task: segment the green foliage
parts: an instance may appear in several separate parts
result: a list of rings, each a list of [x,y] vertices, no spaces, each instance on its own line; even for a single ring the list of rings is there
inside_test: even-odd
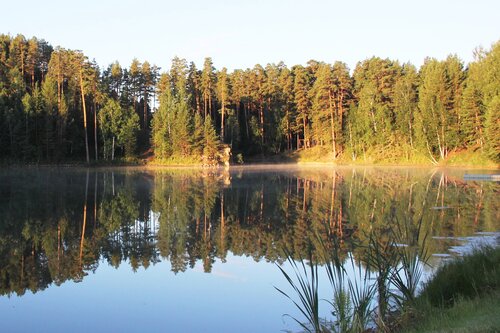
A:
[[[152,138],[153,144],[157,158],[166,158],[177,155],[180,156],[187,156],[191,154],[192,132],[191,116],[190,116],[187,103],[185,96],[179,95],[173,95],[170,90],[166,90],[160,98],[160,107],[153,117],[152,134]]]
[[[456,301],[453,307],[449,308],[437,308],[425,303],[420,305],[411,313],[406,313],[401,317],[402,321],[401,327],[396,331],[408,333],[443,332],[478,333],[491,332],[491,333],[500,331],[500,316],[497,315],[500,313],[500,295],[496,291],[475,299],[461,299]]]
[[[99,114],[99,122],[105,146],[105,151],[109,153],[104,155],[108,158],[115,153],[110,151],[114,148],[113,144],[124,148],[125,156],[132,157],[135,155],[136,141],[136,134],[139,129],[139,117],[130,107],[126,108],[120,106],[119,102],[113,99],[108,99]]]
[[[208,161],[211,161],[215,159],[219,148],[219,140],[211,121],[211,117],[206,117],[204,124],[204,130],[203,134],[204,140],[203,154]]]
[[[191,140],[192,151],[194,155],[199,156],[203,155],[204,141],[204,122],[202,116],[198,113],[196,113],[194,117],[194,121],[193,132]]]
[[[351,75],[346,65],[340,62],[332,64],[311,60],[304,66],[299,65],[288,68],[283,62],[229,72],[224,68],[217,71],[211,58],[206,58],[201,71],[185,59],[175,57],[169,70],[160,76],[158,67],[146,61],[141,63],[135,58],[127,69],[115,62],[102,71],[81,52],[52,46],[46,42],[32,37],[0,35],[0,159],[5,160],[20,160],[28,162],[79,160],[93,147],[95,159],[101,154],[109,158],[113,139],[120,140],[116,154],[131,157],[135,152],[146,153],[151,147],[157,160],[202,155],[206,144],[200,145],[205,119],[209,118],[217,136],[233,150],[245,155],[260,154],[264,157],[282,152],[320,147],[329,151],[323,159],[334,161],[385,163],[421,161],[423,156],[434,164],[443,164],[453,152],[465,150],[480,151],[484,158],[499,162],[498,117],[500,43],[494,44],[490,50],[476,49],[475,58],[466,68],[456,56],[450,56],[444,60],[427,59],[418,71],[413,65],[375,57],[359,62]],[[121,127],[129,132],[110,136],[109,125],[97,122],[97,115],[110,98],[120,103],[127,119]],[[160,101],[159,109],[155,109],[157,94]],[[129,107],[138,116],[133,120]]]
[[[419,135],[418,138],[423,141],[421,145],[427,147],[429,154],[432,159],[445,159],[450,151],[456,148],[459,144],[459,133],[458,122],[464,75],[461,62],[458,58],[450,56],[442,62],[435,59],[427,59],[420,70],[421,82],[419,89],[419,100],[418,104],[420,114],[418,126]]]
[[[493,98],[490,102],[486,111],[485,132],[485,136],[487,153],[491,159],[497,162],[500,162],[500,95]]]
[[[171,110],[174,106],[173,97],[168,89],[160,96],[160,106],[153,116],[152,125],[152,144],[157,158],[162,159],[166,158],[172,155],[173,150],[171,141],[172,131],[171,125],[174,119]]]
[[[309,120],[310,106],[310,102],[308,96],[309,88],[310,82],[309,84],[310,79],[306,69],[301,66],[296,66],[294,69],[295,80],[294,81],[294,87],[295,103],[297,111],[296,121],[295,122],[296,126],[294,129],[295,132],[302,132],[303,136],[303,142],[302,146],[308,149],[311,140]],[[299,142],[297,146],[300,146]]]

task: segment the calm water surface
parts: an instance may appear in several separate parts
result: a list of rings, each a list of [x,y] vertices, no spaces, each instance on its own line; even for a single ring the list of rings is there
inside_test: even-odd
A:
[[[386,168],[326,168],[265,167],[222,170],[165,169],[159,170],[123,169],[30,169],[0,170],[0,331],[5,332],[274,332],[297,329],[297,325],[283,313],[299,316],[292,303],[277,292],[273,287],[288,288],[276,265],[284,262],[282,251],[285,247],[296,258],[304,257],[318,242],[317,238],[334,234],[345,242],[367,243],[366,230],[374,230],[383,236],[394,223],[406,223],[413,226],[422,221],[424,231],[431,235],[428,247],[436,256],[430,260],[434,263],[458,243],[455,238],[500,230],[499,183],[462,180],[467,170],[449,170]],[[363,250],[351,251],[356,259]],[[319,283],[327,285],[325,275]]]

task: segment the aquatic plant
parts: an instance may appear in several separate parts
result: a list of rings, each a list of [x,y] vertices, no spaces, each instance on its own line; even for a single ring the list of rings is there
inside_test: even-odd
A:
[[[327,332],[325,326],[321,323],[319,313],[318,277],[318,265],[313,262],[311,251],[309,255],[309,262],[307,265],[303,259],[301,259],[297,263],[291,256],[289,252],[285,251],[288,262],[294,271],[295,279],[292,278],[283,268],[278,265],[278,267],[290,285],[299,297],[299,303],[294,300],[286,292],[276,287],[274,288],[293,302],[298,309],[306,318],[309,326],[294,317],[292,317],[302,328],[308,332]]]
[[[416,298],[423,274],[423,266],[429,258],[425,247],[427,236],[421,234],[421,219],[414,229],[411,223],[391,224],[389,237],[384,239],[373,232],[368,235],[369,242],[365,249],[364,261],[356,262],[353,255],[349,253],[346,260],[341,253],[341,241],[335,236],[330,238],[328,245],[318,236],[319,249],[317,249],[325,268],[332,290],[331,298],[326,301],[330,306],[334,320],[321,322],[319,317],[318,274],[319,263],[310,256],[308,261],[309,271],[303,259],[298,260],[299,264],[288,254],[287,259],[294,270],[295,280],[282,268],[278,266],[300,300],[296,301],[288,294],[280,289],[275,288],[292,301],[308,321],[306,325],[296,318],[291,317],[308,332],[332,332],[341,333],[360,332],[376,327],[380,331],[388,331],[391,315],[402,310],[408,304],[412,304]],[[348,271],[355,272],[351,276]]]

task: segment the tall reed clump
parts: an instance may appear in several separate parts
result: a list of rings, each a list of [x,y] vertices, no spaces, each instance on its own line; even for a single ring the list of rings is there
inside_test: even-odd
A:
[[[289,295],[279,288],[275,287],[278,291],[292,301],[306,319],[309,325],[303,323],[296,318],[292,317],[298,324],[308,332],[328,332],[325,326],[321,323],[319,313],[318,279],[318,265],[313,263],[311,251],[309,257],[309,264],[308,266],[302,258],[297,264],[287,250],[286,253],[287,259],[294,272],[295,279],[286,272],[282,267],[278,266],[282,273],[298,296],[300,301],[296,302]]]
[[[394,319],[394,314],[410,309],[415,305],[418,289],[423,277],[424,267],[428,263],[429,256],[426,245],[427,235],[422,233],[422,218],[415,227],[410,221],[398,222],[391,224],[387,239],[383,239],[372,232],[369,237],[369,247],[365,261],[368,269],[375,273],[377,302],[374,315],[374,321],[379,331],[391,331],[397,324]]]
[[[364,255],[361,260],[356,261],[351,251],[345,257],[339,238],[333,236],[326,245],[318,235],[319,245],[316,250],[325,270],[331,286],[331,294],[324,303],[331,305],[332,320],[327,321],[319,319],[318,270],[320,263],[312,260],[312,254],[306,264],[302,258],[298,265],[287,252],[288,261],[294,269],[295,278],[291,277],[284,269],[278,266],[298,298],[298,302],[290,295],[277,288],[281,293],[291,300],[305,317],[306,323],[294,318],[307,332],[324,332],[347,333],[362,332],[375,327],[380,331],[390,331],[390,319],[395,312],[403,311],[415,301],[423,273],[423,266],[428,259],[425,243],[427,238],[421,236],[421,219],[416,227],[410,223],[393,224],[387,237],[383,238],[373,232],[368,235],[368,245],[356,245]]]
[[[332,314],[335,319],[329,326],[329,332],[362,332],[370,325],[373,309],[371,305],[375,290],[374,286],[370,281],[370,271],[362,269],[361,265],[355,262],[352,253],[345,262],[335,261],[327,261],[325,266],[329,281],[331,285],[333,294],[331,301],[327,301],[332,307]],[[352,276],[347,273],[347,267],[355,274]]]

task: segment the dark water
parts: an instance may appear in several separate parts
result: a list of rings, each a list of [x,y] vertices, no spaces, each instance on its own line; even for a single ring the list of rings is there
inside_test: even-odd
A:
[[[346,243],[365,244],[367,229],[383,235],[395,223],[415,225],[422,221],[423,231],[431,236],[428,246],[431,253],[445,255],[456,242],[453,238],[500,230],[499,182],[463,181],[464,170],[445,170],[390,168],[373,168],[307,169],[270,167],[261,169],[245,168],[226,171],[175,169],[152,170],[116,169],[28,169],[0,171],[0,332],[13,332],[272,332],[296,329],[297,325],[283,314],[299,315],[292,304],[275,290],[274,286],[286,289],[286,283],[276,264],[284,263],[283,252],[284,247],[296,258],[304,257],[318,242],[318,238],[334,235]],[[353,249],[354,257],[363,255]]]

